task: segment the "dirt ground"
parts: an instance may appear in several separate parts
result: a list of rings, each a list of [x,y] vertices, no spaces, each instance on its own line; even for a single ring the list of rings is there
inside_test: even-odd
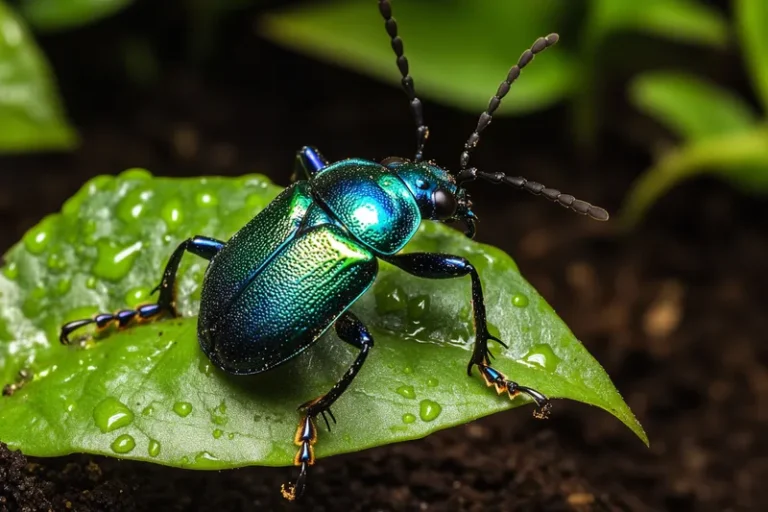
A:
[[[472,192],[481,221],[477,238],[505,249],[609,373],[650,436],[650,450],[607,413],[575,403],[556,402],[551,418],[544,423],[517,409],[416,441],[323,460],[314,469],[306,500],[299,506],[284,503],[278,491],[291,469],[250,468],[214,473],[192,472],[100,457],[75,456],[58,459],[31,459],[0,446],[0,511],[264,510],[373,511],[425,510],[584,511],[727,511],[768,509],[768,419],[768,298],[766,199],[745,196],[714,180],[702,179],[678,188],[658,203],[637,231],[621,236],[610,224],[592,222],[538,198],[488,185],[477,185]],[[124,30],[111,21],[74,33],[42,39],[58,71],[68,108],[83,137],[83,146],[72,155],[33,155],[0,158],[0,249],[5,250],[44,215],[54,211],[89,178],[141,165],[160,175],[238,174],[259,171],[287,185],[294,151],[304,144],[317,144],[327,157],[411,155],[414,136],[407,104],[400,91],[283,51],[255,38],[245,17],[228,25],[218,59],[198,73],[178,60],[179,48],[164,46],[162,80],[142,91],[124,82],[111,53]],[[633,180],[650,162],[646,144],[664,140],[665,133],[627,109],[619,88],[608,102],[600,150],[592,161],[578,157],[569,141],[568,109],[560,107],[523,118],[495,120],[475,155],[474,165],[523,175],[616,211]],[[477,117],[426,103],[432,135],[426,151],[440,163],[453,166]],[[71,56],[80,44],[90,44],[89,58],[73,62]],[[129,28],[147,14],[139,9],[122,20]]]

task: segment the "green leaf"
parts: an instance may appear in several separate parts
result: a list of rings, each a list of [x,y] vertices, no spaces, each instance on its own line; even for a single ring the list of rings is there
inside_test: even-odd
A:
[[[227,239],[281,191],[257,174],[240,178],[152,178],[146,171],[130,170],[118,177],[96,177],[64,205],[61,213],[47,217],[8,252],[0,278],[0,379],[11,382],[19,370],[29,366],[36,377],[12,396],[0,399],[0,440],[33,456],[52,456],[78,452],[98,453],[191,468],[216,469],[248,465],[290,465],[296,449],[292,441],[299,417],[296,406],[328,390],[353,361],[355,350],[329,334],[292,362],[264,374],[248,377],[231,377],[215,369],[201,353],[196,340],[196,314],[205,260],[186,255],[181,269],[178,301],[183,318],[150,323],[106,335],[87,348],[61,346],[57,340],[59,326],[65,321],[146,301],[170,254],[179,242],[196,233]],[[359,376],[333,409],[339,423],[331,434],[322,431],[315,449],[320,457],[416,438],[499,411],[526,404],[526,398],[511,401],[487,388],[475,371],[474,379],[466,375],[472,331],[469,280],[429,280],[414,278],[384,263],[375,285],[353,308],[374,334],[376,344]],[[407,250],[452,252],[472,259],[482,276],[491,326],[511,347],[493,346],[499,370],[553,397],[570,398],[600,407],[615,415],[647,443],[645,434],[605,373],[536,291],[521,277],[513,261],[500,250],[472,242],[447,227],[426,221]]]
[[[648,73],[641,75],[634,80],[630,88],[630,95],[633,102],[640,110],[655,118],[681,137],[693,140],[699,140],[715,136],[739,133],[754,128],[757,122],[757,116],[740,97],[716,85],[694,76],[677,72],[661,72]]]
[[[620,31],[633,30],[646,33],[676,41],[721,47],[728,43],[729,31],[727,21],[713,8],[697,0],[645,0],[641,2],[634,0],[593,0],[585,38],[603,40],[609,34]]]
[[[419,95],[479,114],[485,108],[509,69],[536,38],[557,30],[568,3],[562,0],[545,0],[534,2],[500,2],[489,0],[442,2],[431,0],[410,0],[406,2],[394,2],[393,9]],[[375,3],[356,0],[338,0],[332,3],[310,3],[266,15],[260,22],[259,30],[262,35],[280,44],[399,86],[400,78],[387,34]],[[537,59],[514,85],[498,112],[507,114],[528,112],[549,106],[569,94],[576,74],[575,64],[564,47],[556,46]]]
[[[768,193],[768,128],[761,125],[750,131],[723,135],[716,137],[695,141],[667,153],[650,169],[640,176],[630,190],[619,219],[624,228],[628,229],[635,226],[654,202],[683,180],[706,173],[716,174],[746,192],[753,193]]]
[[[53,31],[74,29],[100,20],[113,15],[132,3],[132,0],[22,0],[19,9],[24,16],[36,29],[44,31]]]
[[[764,111],[768,112],[768,33],[768,4],[763,0],[736,0],[735,5],[737,26],[746,60],[749,67],[753,84],[763,104]]]
[[[0,0],[0,152],[12,152],[54,149],[71,149],[77,142],[75,133],[66,121],[63,111],[48,63],[20,18],[4,3]]]

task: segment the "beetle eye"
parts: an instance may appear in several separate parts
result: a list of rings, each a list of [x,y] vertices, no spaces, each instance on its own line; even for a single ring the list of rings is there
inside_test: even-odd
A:
[[[381,165],[387,167],[392,164],[402,164],[408,162],[408,160],[404,158],[400,157],[391,156],[384,159],[380,162]]]
[[[458,206],[457,200],[454,195],[442,189],[437,189],[433,195],[433,201],[435,208],[435,214],[438,219],[448,219],[454,216]]]

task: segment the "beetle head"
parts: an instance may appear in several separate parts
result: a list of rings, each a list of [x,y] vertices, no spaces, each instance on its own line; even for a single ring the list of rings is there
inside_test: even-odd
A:
[[[423,218],[445,222],[452,221],[462,221],[466,226],[465,234],[470,238],[474,237],[476,215],[471,211],[472,203],[466,190],[458,185],[455,176],[431,162],[415,162],[397,157],[389,157],[380,163],[393,171],[401,178],[415,198]]]

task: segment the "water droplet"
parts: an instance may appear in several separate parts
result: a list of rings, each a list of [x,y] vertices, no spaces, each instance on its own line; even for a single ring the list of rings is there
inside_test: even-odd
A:
[[[189,463],[190,462],[188,457],[187,456],[183,456],[181,459],[181,464],[184,465],[188,465]]]
[[[547,344],[537,344],[530,349],[527,354],[523,357],[523,361],[531,365],[535,365],[547,370],[547,371],[554,372],[561,360],[553,351],[551,346]]]
[[[66,266],[66,261],[61,257],[60,252],[56,251],[50,253],[46,263],[48,268],[53,271],[56,272],[63,270]]]
[[[137,220],[142,217],[146,208],[147,201],[152,197],[152,191],[139,189],[134,189],[127,193],[116,207],[116,214],[119,219],[128,224],[131,225]]]
[[[48,217],[39,224],[31,229],[24,235],[23,240],[25,246],[28,251],[33,254],[40,254],[45,250],[51,237],[51,230],[53,221],[53,217]]]
[[[97,427],[104,433],[109,432],[128,425],[134,420],[134,413],[124,404],[114,397],[107,397],[96,406],[93,411],[93,418]]]
[[[511,301],[514,306],[521,308],[528,306],[529,302],[528,297],[519,293],[515,293],[512,297]]]
[[[148,452],[149,456],[153,457],[157,457],[159,455],[161,448],[159,441],[152,439],[150,439],[148,446]]]
[[[227,436],[227,437],[229,440],[233,440],[235,438],[235,434],[233,433],[229,433]]]
[[[416,399],[416,394],[413,386],[406,385],[402,385],[396,389],[396,392],[402,396],[408,399]]]
[[[141,412],[142,416],[151,416],[154,412],[155,408],[151,405],[147,405]]]
[[[223,400],[218,406],[210,410],[210,414],[211,420],[214,424],[223,426],[227,424],[229,419],[226,415],[227,406]]]
[[[92,270],[93,274],[97,277],[114,281],[124,278],[130,271],[137,256],[143,245],[141,241],[138,241],[133,244],[126,247],[120,247],[109,241],[103,241],[98,244],[98,255],[97,260]]]
[[[427,381],[427,385],[430,387],[437,387],[439,383],[438,379],[434,378],[435,377],[430,377]]]
[[[207,451],[203,451],[196,454],[195,459],[195,463],[202,467],[209,467],[214,466],[207,463],[218,461],[219,459]]]
[[[169,231],[171,231],[180,225],[184,221],[181,201],[177,199],[171,199],[163,205],[161,213],[162,220],[163,218]]]
[[[124,300],[126,306],[130,308],[134,308],[138,306],[143,303],[147,302],[147,299],[150,295],[151,290],[146,287],[138,287],[130,290],[126,293]]]
[[[441,406],[437,403],[429,399],[425,399],[420,402],[420,408],[419,413],[420,417],[423,421],[428,422],[432,421],[438,417],[442,410]]]
[[[195,201],[197,205],[201,207],[209,207],[218,205],[219,202],[217,197],[211,193],[205,192],[201,192],[196,195]]]
[[[416,421],[416,416],[410,413],[407,413],[402,416],[402,419],[403,423],[408,424],[412,423]]]
[[[63,295],[67,293],[71,288],[72,281],[68,278],[63,278],[57,282],[56,287],[56,291],[59,295]]]
[[[116,438],[111,445],[112,450],[116,453],[123,454],[131,452],[136,446],[135,439],[131,435],[127,434],[123,434]]]
[[[18,276],[18,266],[16,262],[10,262],[3,268],[3,275],[10,280],[15,280]]]
[[[97,286],[97,281],[95,277],[91,276],[86,279],[85,285],[87,289],[93,289]]]
[[[147,180],[152,178],[152,174],[146,169],[142,168],[130,168],[120,173],[118,177],[124,180]]]
[[[223,435],[223,431],[222,430],[217,428],[218,429],[213,430],[212,434],[215,439],[219,439]]]
[[[403,369],[403,373],[407,375],[413,373],[413,368],[409,366],[405,366]]]
[[[429,310],[430,298],[428,295],[419,295],[409,300],[408,305],[408,317],[413,322],[417,322],[421,320]]]
[[[213,372],[213,367],[209,360],[205,358],[201,357],[198,364],[198,370],[206,376],[210,376]]]
[[[402,311],[405,305],[405,300],[406,296],[404,290],[398,286],[391,287],[381,286],[381,290],[375,294],[377,311],[380,315],[384,315],[397,312]]]
[[[193,408],[191,403],[187,402],[176,402],[173,406],[173,411],[181,417],[186,417],[192,412]]]
[[[47,296],[45,288],[38,286],[29,293],[22,305],[22,310],[27,317],[31,318],[39,315],[44,309],[47,301],[45,300]]]

